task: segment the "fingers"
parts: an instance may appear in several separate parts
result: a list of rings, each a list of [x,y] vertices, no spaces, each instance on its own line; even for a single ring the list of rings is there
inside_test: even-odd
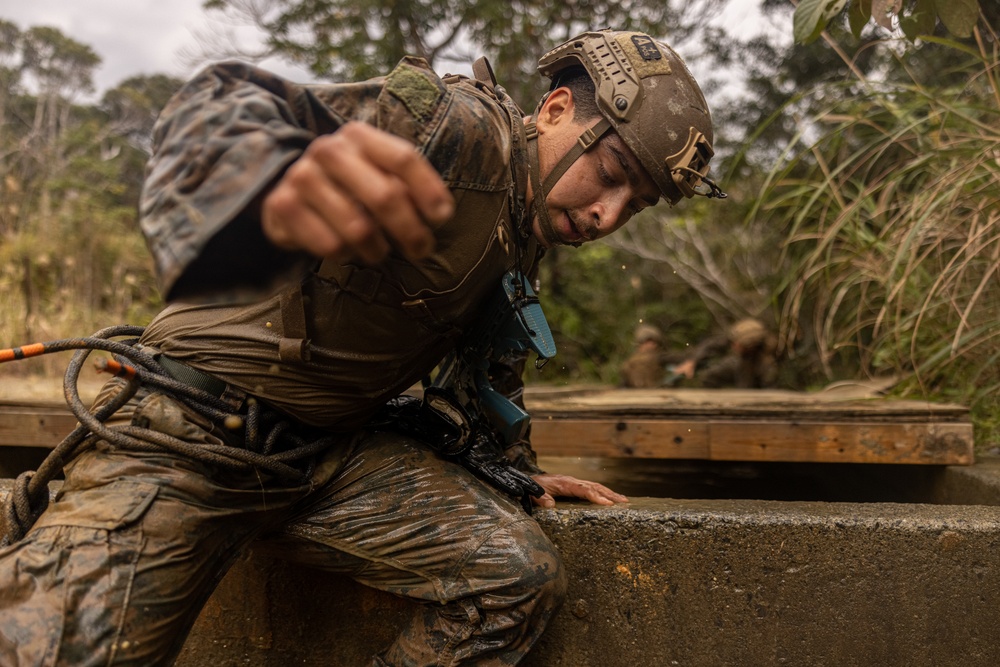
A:
[[[628,498],[623,495],[619,494],[604,486],[596,482],[578,481],[582,486],[583,497],[593,503],[601,505],[611,505],[623,502],[628,502]]]
[[[431,164],[416,151],[413,145],[403,139],[384,133],[369,125],[362,123],[351,123],[344,127],[351,138],[357,137],[366,157],[370,158],[373,164],[388,173],[396,176],[406,185],[407,191],[423,218],[434,224],[441,224],[449,219],[453,211],[453,204],[450,192]],[[355,186],[361,189],[367,185],[364,174],[349,172],[344,174],[345,178],[353,177]],[[391,206],[392,202],[382,202]]]
[[[532,502],[536,505],[543,508],[551,508],[555,507],[556,503],[554,498],[550,493],[546,493],[541,496],[536,498],[532,498]]]
[[[566,475],[541,474],[534,477],[535,481],[545,490],[547,496],[556,497],[568,497],[585,499],[593,503],[601,505],[612,505],[618,503],[628,502],[628,497],[613,491],[600,483],[582,480]],[[554,501],[552,505],[541,505],[544,506],[554,506]]]
[[[288,170],[265,199],[262,211],[262,226],[269,239],[281,248],[305,250],[320,257],[345,257],[353,253],[369,264],[384,260],[393,242],[409,260],[423,259],[433,251],[433,228],[448,220],[453,213],[454,206],[450,191],[429,162],[408,142],[363,123],[349,123],[333,134],[317,138]]]
[[[279,247],[291,250],[304,250],[320,257],[336,257],[356,253],[363,261],[374,263],[382,259],[391,247],[383,235],[374,233],[375,229],[366,213],[345,197],[329,190],[325,192],[326,204],[321,209],[305,204],[308,200],[319,198],[320,194],[302,195],[292,188],[279,186],[266,198],[262,212],[262,225],[265,233],[272,242]],[[297,184],[298,190],[308,190],[309,186]],[[301,182],[306,177],[296,176]],[[313,193],[320,191],[318,185]]]

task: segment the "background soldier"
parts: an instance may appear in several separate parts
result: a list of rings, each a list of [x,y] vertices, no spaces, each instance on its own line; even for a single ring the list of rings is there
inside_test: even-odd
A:
[[[527,442],[479,416],[486,388],[451,382],[421,403],[390,400],[432,371],[449,351],[463,352],[483,342],[463,337],[505,306],[519,312],[498,325],[515,325],[533,305],[527,286],[546,247],[601,239],[661,196],[671,203],[696,194],[722,195],[706,177],[713,132],[705,100],[679,56],[645,34],[604,31],[580,35],[543,56],[539,69],[554,82],[532,117],[525,119],[480,62],[476,80],[437,76],[419,59],[406,58],[387,77],[357,84],[297,86],[246,64],[224,64],[207,69],[183,88],[161,113],[141,204],[142,221],[169,305],[145,330],[135,347],[118,353],[124,377],[109,384],[97,402],[106,424],[84,417],[93,437],[75,449],[59,498],[38,517],[46,496],[18,497],[6,518],[7,546],[0,554],[0,664],[171,664],[212,588],[243,548],[258,538],[290,558],[426,603],[396,641],[375,659],[376,665],[515,665],[538,638],[565,595],[565,575],[556,549],[525,510],[566,495],[608,505],[626,498],[598,484],[540,472]],[[494,368],[515,367],[524,359],[492,358]]]
[[[675,372],[696,380],[700,386],[708,388],[732,387],[737,388],[769,388],[776,384],[778,372],[777,360],[775,354],[776,341],[774,336],[759,320],[748,318],[736,322],[724,333],[706,339],[699,344],[683,363],[675,367]]]
[[[667,376],[667,366],[682,360],[680,355],[668,353],[663,348],[663,336],[659,328],[653,325],[641,324],[635,329],[634,336],[635,350],[622,364],[621,373],[623,386],[629,388],[652,388],[664,386]]]

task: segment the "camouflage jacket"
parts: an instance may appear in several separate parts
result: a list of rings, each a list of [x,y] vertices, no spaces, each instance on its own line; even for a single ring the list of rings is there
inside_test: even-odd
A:
[[[759,347],[751,351],[740,354],[734,351],[732,342],[727,334],[716,334],[705,339],[695,347],[688,357],[696,363],[696,384],[706,388],[730,388],[751,389],[770,388],[776,386],[778,378],[778,366],[774,351],[775,342],[771,336]]]
[[[523,210],[527,167],[522,115],[511,101],[499,100],[489,87],[461,77],[439,78],[421,60],[406,58],[388,76],[360,83],[299,86],[247,65],[228,63],[205,69],[171,100],[158,121],[141,204],[141,223],[151,249],[164,293],[172,303],[147,327],[142,343],[256,396],[307,424],[344,431],[360,427],[387,401],[429,373],[477,315],[478,306],[497,289],[502,274],[520,260],[523,271],[531,274],[538,255],[522,232],[526,226]],[[426,156],[452,190],[456,205],[454,218],[436,231],[436,254],[416,264],[395,253],[377,267],[325,262],[318,266],[307,257],[277,250],[264,239],[259,222],[260,197],[317,135],[332,132],[349,120],[362,120],[409,140]],[[508,453],[514,460],[534,459],[523,442]],[[247,303],[244,292],[248,288],[267,297]]]
[[[641,350],[636,351],[624,361],[621,367],[621,378],[622,386],[630,388],[655,388],[663,385],[667,362],[672,359],[661,349]]]

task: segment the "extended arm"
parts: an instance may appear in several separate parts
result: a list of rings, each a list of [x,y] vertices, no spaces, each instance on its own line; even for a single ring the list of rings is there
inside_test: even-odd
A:
[[[351,123],[308,90],[245,64],[227,63],[207,68],[178,92],[161,114],[154,136],[154,153],[149,163],[141,203],[141,224],[151,249],[163,292],[168,300],[260,292],[299,275],[318,257],[356,255],[371,262],[381,259],[394,241],[408,257],[423,257],[433,247],[432,227],[452,215],[452,196],[438,175],[410,143],[365,123]]]
[[[688,353],[683,361],[675,366],[674,372],[693,379],[699,367],[703,366],[707,359],[716,356],[725,354],[730,347],[730,343],[726,335],[720,334],[705,339],[697,345]]]

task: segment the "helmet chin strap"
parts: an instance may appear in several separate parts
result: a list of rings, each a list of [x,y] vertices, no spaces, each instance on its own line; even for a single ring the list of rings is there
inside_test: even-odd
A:
[[[564,245],[568,243],[561,239],[555,229],[546,205],[548,194],[557,182],[580,156],[595,146],[598,140],[612,128],[610,122],[603,118],[597,124],[581,133],[576,142],[558,162],[547,176],[543,184],[540,179],[540,166],[538,154],[538,132],[534,119],[525,124],[529,163],[529,171],[532,187],[532,200],[528,203],[529,221],[537,216],[541,233],[547,245]]]

